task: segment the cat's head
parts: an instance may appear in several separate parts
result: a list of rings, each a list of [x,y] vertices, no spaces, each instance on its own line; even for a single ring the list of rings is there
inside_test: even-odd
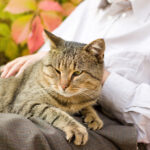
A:
[[[43,60],[44,61],[43,70],[44,76],[47,82],[47,85],[51,87],[57,93],[66,97],[71,97],[75,95],[85,94],[89,95],[100,92],[101,87],[101,83],[103,72],[103,61],[105,46],[104,40],[102,39],[98,39],[94,41],[89,44],[83,44],[75,42],[67,41],[64,40],[59,37],[58,37],[47,31],[45,31],[49,38],[51,43],[51,49],[49,53]]]

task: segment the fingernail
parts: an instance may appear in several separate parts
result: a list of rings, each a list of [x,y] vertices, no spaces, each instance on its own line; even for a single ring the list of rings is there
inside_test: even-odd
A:
[[[21,74],[18,74],[14,77],[17,77]]]
[[[1,78],[4,78],[4,76],[5,75],[1,74]]]
[[[4,78],[8,78],[10,75],[9,74],[4,77]]]

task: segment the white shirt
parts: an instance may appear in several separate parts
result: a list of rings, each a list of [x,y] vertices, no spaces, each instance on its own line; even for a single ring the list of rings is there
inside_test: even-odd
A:
[[[116,117],[123,122],[130,123],[134,123],[136,128],[138,132],[138,142],[150,143],[150,0],[130,0],[130,3],[124,4],[124,1],[117,3],[113,3],[105,9],[99,9],[100,0],[84,0],[76,9],[54,32],[57,35],[65,39],[79,42],[88,43],[98,38],[104,38],[106,43],[105,60],[105,68],[111,73],[110,75],[104,84],[102,92],[103,97],[104,97],[101,103],[103,107]],[[41,48],[49,51],[49,41]],[[122,5],[127,5],[126,8]]]

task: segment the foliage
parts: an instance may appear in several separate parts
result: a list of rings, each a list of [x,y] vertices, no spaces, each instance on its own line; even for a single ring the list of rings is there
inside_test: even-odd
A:
[[[6,61],[10,60],[11,60],[19,56],[25,55],[30,53],[34,53],[36,51],[42,46],[44,42],[43,29],[48,29],[46,30],[52,31],[60,25],[60,24],[72,11],[82,0],[0,0],[0,65]],[[5,60],[5,61],[1,61],[1,60]]]

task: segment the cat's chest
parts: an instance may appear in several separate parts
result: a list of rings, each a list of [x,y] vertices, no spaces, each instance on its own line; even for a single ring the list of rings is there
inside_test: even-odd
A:
[[[55,105],[54,103],[55,107],[59,108],[64,111],[70,114],[73,114],[78,112],[84,108],[89,106],[95,104],[96,101],[92,101],[92,102],[76,103],[77,104],[71,103],[57,103],[56,101]]]
[[[75,104],[76,105],[63,106],[61,106],[61,108],[62,110],[71,114],[73,114],[77,112],[78,112],[86,106],[83,106]]]
[[[58,108],[66,112],[71,114],[76,113],[83,109],[83,108],[87,107],[96,103],[96,98],[95,100],[91,99],[85,99],[85,97],[77,97],[79,96],[73,97],[69,97],[71,98],[64,97],[60,95],[59,95],[56,93],[49,92],[49,98],[46,100],[48,100],[47,103],[51,104],[49,105],[53,105],[53,106]]]

